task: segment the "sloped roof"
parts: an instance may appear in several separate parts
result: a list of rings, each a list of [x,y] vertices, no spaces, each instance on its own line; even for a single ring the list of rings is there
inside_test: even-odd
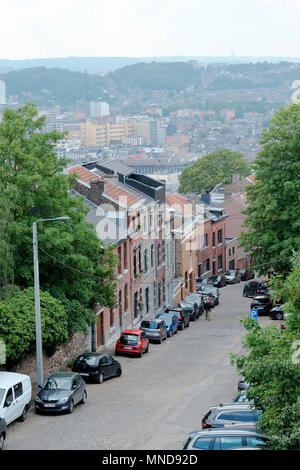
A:
[[[91,184],[89,183],[93,180],[104,180],[102,179],[104,178],[94,174],[94,173],[79,165],[77,165],[77,166],[69,168],[68,171],[70,173],[76,173],[81,181],[87,184]]]

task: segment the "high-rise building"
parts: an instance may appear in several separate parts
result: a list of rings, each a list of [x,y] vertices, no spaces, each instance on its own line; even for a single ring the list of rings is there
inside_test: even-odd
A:
[[[100,118],[105,116],[109,116],[110,114],[109,108],[109,104],[105,102],[91,101],[90,104],[90,116],[93,118]]]
[[[5,82],[0,80],[0,105],[6,104],[6,87]]]

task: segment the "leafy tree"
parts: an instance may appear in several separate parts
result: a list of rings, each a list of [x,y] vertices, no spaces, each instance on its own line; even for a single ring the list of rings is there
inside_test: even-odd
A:
[[[38,219],[65,216],[71,217],[69,221],[42,222],[38,223],[40,286],[62,301],[68,314],[69,330],[83,329],[95,319],[90,309],[95,301],[106,306],[113,306],[115,302],[114,270],[116,263],[116,257],[110,248],[102,250],[101,243],[91,225],[85,221],[87,211],[79,197],[72,198],[68,191],[75,179],[63,172],[66,161],[57,157],[53,149],[56,142],[63,137],[61,133],[53,132],[44,134],[40,132],[44,124],[44,118],[39,118],[35,107],[30,104],[15,110],[6,109],[0,127],[0,177],[2,193],[0,197],[4,199],[8,213],[6,231],[8,244],[13,255],[14,275],[15,283],[22,287],[29,287],[33,285],[32,223]]]
[[[293,104],[286,108],[282,108],[273,116],[272,123],[268,129],[263,130],[261,141],[263,148],[254,163],[254,168],[256,172],[256,184],[247,186],[247,201],[249,205],[246,211],[247,217],[245,225],[249,230],[240,236],[240,243],[256,260],[257,264],[265,264],[260,271],[265,273],[271,265],[276,272],[289,272],[291,263],[289,258],[294,250],[299,252],[300,246],[300,182],[299,178],[300,170],[300,105]]]
[[[295,257],[293,270],[285,280],[280,276],[270,282],[274,292],[274,298],[282,297],[284,311],[289,313],[286,329],[281,332],[277,327],[273,326],[265,328],[260,327],[258,323],[248,317],[243,320],[243,324],[248,332],[244,338],[243,345],[249,355],[232,356],[232,363],[236,365],[239,372],[252,387],[246,392],[248,399],[253,399],[255,408],[262,410],[261,419],[258,426],[262,432],[267,432],[271,439],[270,445],[274,449],[300,449],[300,430],[299,426],[300,408],[300,343],[299,339],[300,329],[300,258],[299,254]]]
[[[231,182],[233,174],[237,173],[242,177],[247,175],[251,172],[245,160],[242,153],[224,149],[206,155],[193,164],[183,169],[179,177],[180,184],[179,191],[181,193],[194,192],[200,194],[203,189],[211,191],[218,183],[228,184]]]
[[[16,364],[22,360],[25,354],[35,351],[35,320],[34,297],[34,289],[30,288],[18,293],[13,298],[0,301],[0,338],[5,343],[6,351],[7,366],[9,367]],[[68,339],[68,328],[67,315],[61,302],[53,297],[47,292],[40,292],[41,317],[43,346],[44,350],[50,354],[54,352],[57,346],[64,342]]]

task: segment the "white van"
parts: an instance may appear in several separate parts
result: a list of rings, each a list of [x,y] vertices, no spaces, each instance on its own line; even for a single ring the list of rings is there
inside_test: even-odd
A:
[[[0,372],[0,418],[3,418],[6,422],[8,424],[17,419],[23,421],[27,418],[27,413],[31,405],[32,389],[30,378],[29,376],[21,374],[8,372]]]

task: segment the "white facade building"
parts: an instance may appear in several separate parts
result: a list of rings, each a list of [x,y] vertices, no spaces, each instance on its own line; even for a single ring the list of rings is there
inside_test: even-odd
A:
[[[109,104],[105,102],[90,101],[90,116],[93,118],[99,118],[110,115]]]
[[[0,105],[2,105],[6,104],[6,87],[5,82],[0,80]]]

